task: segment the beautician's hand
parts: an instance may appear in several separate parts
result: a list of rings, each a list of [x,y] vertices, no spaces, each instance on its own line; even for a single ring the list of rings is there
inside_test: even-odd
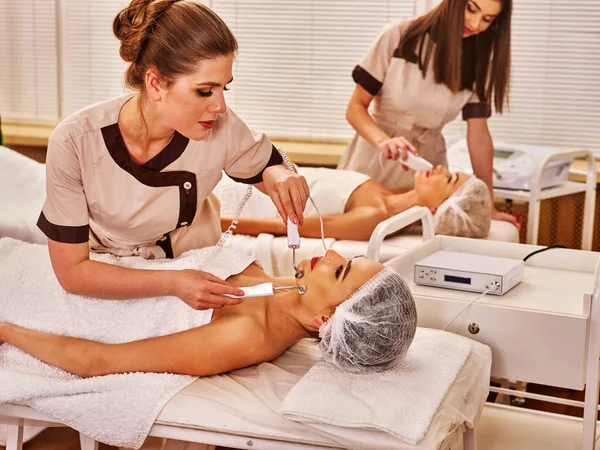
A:
[[[263,177],[264,189],[275,205],[284,223],[287,223],[288,216],[293,223],[302,225],[304,221],[303,213],[310,193],[308,185],[304,177],[295,172],[293,172],[281,165],[267,167],[263,173]]]
[[[405,161],[408,156],[408,152],[418,155],[416,148],[404,137],[395,137],[381,141],[377,144],[385,159],[397,161],[400,158]],[[408,167],[402,164],[403,170],[408,170]]]
[[[519,231],[521,227],[521,225],[519,221],[516,216],[506,213],[499,211],[494,207],[492,211],[492,217],[491,215],[492,220],[495,220],[506,221],[514,225]]]
[[[226,305],[235,305],[241,303],[242,300],[224,296],[223,294],[227,294],[239,296],[245,295],[242,290],[211,274],[206,272],[195,270],[182,270],[176,272],[174,285],[175,295],[195,310],[215,309],[219,309]]]

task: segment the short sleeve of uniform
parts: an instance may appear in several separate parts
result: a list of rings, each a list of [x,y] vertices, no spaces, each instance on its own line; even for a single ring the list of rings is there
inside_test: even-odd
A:
[[[401,33],[404,23],[394,23],[386,27],[380,34],[372,46],[367,54],[362,60],[354,69],[352,75],[355,82],[361,86],[372,95],[376,95],[382,87],[386,74],[392,60],[394,52],[400,43]]]
[[[47,237],[55,241],[66,243],[84,243],[89,241],[88,208],[82,181],[81,168],[74,146],[70,141],[62,142],[51,137],[49,141],[46,162],[46,199],[37,224]]]
[[[469,119],[476,118],[489,118],[491,115],[491,109],[490,105],[484,102],[481,102],[477,94],[473,92],[467,103],[465,105],[462,110],[462,116],[465,121]]]
[[[257,132],[250,130],[244,122],[232,111],[228,109],[227,114],[226,134],[227,132],[227,155],[225,163],[225,171],[228,176],[235,181],[247,184],[254,184],[262,182],[262,176],[265,169],[273,165],[281,164],[283,160],[280,154],[264,133]]]

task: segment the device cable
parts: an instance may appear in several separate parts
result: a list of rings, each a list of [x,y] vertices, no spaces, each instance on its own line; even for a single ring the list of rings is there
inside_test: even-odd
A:
[[[481,294],[476,297],[458,312],[458,313],[441,329],[445,331],[462,313],[474,303],[488,293],[498,288],[498,286],[497,282],[494,282]]]
[[[537,250],[533,252],[532,252],[523,258],[523,261],[527,261],[530,257],[535,255],[536,254],[549,250],[557,248],[562,248],[566,249],[569,248],[563,245],[553,245],[542,249]]]

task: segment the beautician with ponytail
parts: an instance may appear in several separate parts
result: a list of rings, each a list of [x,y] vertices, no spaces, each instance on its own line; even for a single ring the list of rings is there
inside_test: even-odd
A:
[[[225,105],[224,93],[232,79],[232,65],[237,46],[236,39],[222,20],[206,6],[194,1],[153,0],[134,0],[114,18],[113,31],[121,43],[120,55],[127,62],[126,83],[135,93],[85,107],[65,119],[53,132],[49,140],[47,158],[47,197],[37,224],[47,237],[50,256],[58,282],[69,292],[99,298],[115,300],[175,295],[195,309],[218,308],[241,301],[223,295],[243,295],[241,290],[208,273],[195,270],[153,271],[126,268],[90,260],[90,252],[104,252],[120,256],[139,255],[149,259],[176,257],[187,250],[215,245],[220,235],[219,205],[212,191],[224,172],[234,180],[255,186],[272,199],[284,221],[288,218],[301,224],[309,190],[304,178],[284,167],[281,156],[264,134],[251,131],[238,116]]]
[[[442,129],[462,111],[462,117],[467,123],[467,142],[475,175],[486,183],[493,199],[492,179],[493,145],[487,121],[491,114],[491,103],[500,114],[508,99],[512,0],[443,0],[434,9],[422,16],[392,24],[384,30],[352,74],[356,85],[348,105],[346,115],[356,134],[340,160],[338,168],[364,173],[393,191],[413,189],[414,174],[401,169],[398,158],[405,159],[407,152],[417,153],[434,165],[447,166],[446,149]],[[492,218],[517,224],[516,217],[492,209]]]

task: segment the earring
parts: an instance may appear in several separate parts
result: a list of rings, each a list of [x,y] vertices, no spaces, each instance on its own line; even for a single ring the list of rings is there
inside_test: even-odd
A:
[[[300,295],[304,295],[307,291],[307,289],[306,285],[302,285],[298,286],[298,291]]]

